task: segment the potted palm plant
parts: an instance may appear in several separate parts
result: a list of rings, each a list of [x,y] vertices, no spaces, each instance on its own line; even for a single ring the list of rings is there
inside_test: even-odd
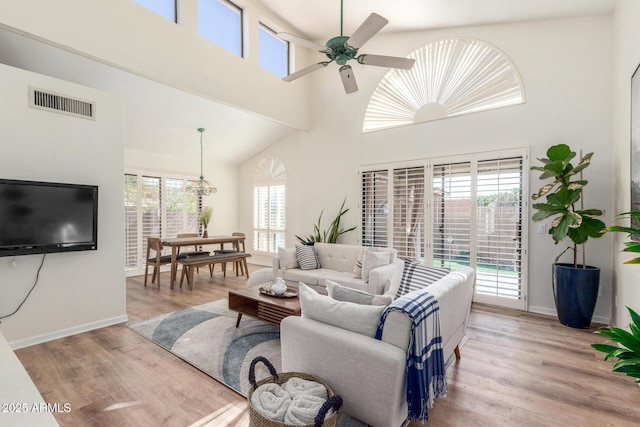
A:
[[[328,229],[323,231],[320,230],[322,218],[324,210],[320,213],[317,224],[314,224],[314,234],[306,236],[294,236],[303,244],[312,244],[316,242],[336,243],[339,236],[348,232],[352,231],[357,228],[356,226],[346,229],[341,226],[341,219],[349,210],[349,208],[345,208],[346,199],[345,197],[337,215],[331,223]]]
[[[603,211],[598,209],[584,209],[582,200],[583,190],[589,181],[582,179],[582,172],[589,166],[593,153],[589,153],[579,158],[578,164],[574,166],[571,161],[577,156],[565,143],[550,147],[547,151],[547,158],[538,159],[543,165],[530,168],[541,172],[540,180],[553,180],[546,184],[531,197],[538,202],[531,205],[537,211],[532,218],[534,222],[549,218],[553,219],[549,232],[556,245],[568,237],[573,244],[559,254],[553,265],[553,286],[554,298],[559,319],[562,324],[576,328],[589,328],[598,294],[600,270],[598,267],[586,265],[583,246],[582,264],[578,263],[578,245],[583,245],[591,238],[601,238],[606,225],[596,217],[603,215]],[[573,263],[558,263],[559,258],[569,250],[573,251]]]
[[[618,345],[600,344],[591,344],[595,350],[606,353],[605,360],[617,360],[612,369],[613,372],[619,372],[636,379],[636,383],[640,384],[640,315],[630,308],[626,307],[630,314],[632,321],[629,326],[631,332],[611,326],[598,330],[595,333],[609,337],[608,342],[616,343]],[[640,211],[632,211],[617,215],[616,218],[620,218],[625,216],[629,216],[634,219],[629,227],[612,225],[607,228],[607,231],[628,233],[631,240],[624,243],[624,252],[640,253],[640,242],[632,240],[635,238],[640,238],[640,227],[633,224],[640,224]],[[625,264],[640,264],[640,257],[636,257],[625,261]]]
[[[640,315],[627,306],[627,308],[631,316],[632,321],[629,326],[630,332],[623,329],[612,326],[597,330],[595,333],[609,337],[608,342],[616,343],[618,345],[600,344],[593,344],[591,345],[595,350],[606,353],[604,360],[618,360],[613,366],[612,371],[626,374],[628,376],[636,379],[636,383],[640,385]]]

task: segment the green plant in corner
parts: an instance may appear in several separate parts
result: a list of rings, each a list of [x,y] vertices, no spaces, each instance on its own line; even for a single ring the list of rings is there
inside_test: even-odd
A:
[[[630,332],[623,329],[612,326],[597,330],[595,333],[609,337],[608,342],[617,343],[617,345],[601,344],[592,344],[591,347],[598,351],[606,353],[604,360],[617,360],[613,366],[612,371],[626,374],[628,376],[636,379],[636,383],[640,384],[640,315],[627,306],[627,308],[631,316]]]
[[[587,185],[588,181],[582,179],[580,175],[583,170],[589,166],[593,153],[588,153],[581,158],[575,167],[571,162],[576,155],[566,144],[559,144],[549,148],[547,152],[547,158],[537,159],[544,165],[530,168],[541,172],[540,180],[552,178],[552,182],[545,185],[536,193],[532,197],[534,201],[546,196],[546,203],[535,203],[531,206],[538,211],[532,216],[533,222],[553,217],[552,227],[548,230],[556,244],[568,237],[573,243],[573,247],[568,247],[556,258],[555,263],[568,250],[573,250],[573,266],[577,268],[577,245],[586,243],[589,238],[597,238],[603,235],[602,231],[607,226],[600,220],[593,217],[604,215],[602,210],[577,208],[577,204],[581,199],[583,188]],[[577,175],[579,179],[575,179]]]
[[[348,232],[352,231],[358,227],[356,226],[347,229],[341,228],[341,219],[349,210],[349,208],[344,208],[346,201],[346,197],[343,201],[338,213],[334,220],[331,223],[328,229],[323,231],[320,230],[324,210],[321,211],[317,222],[314,226],[314,233],[307,236],[295,236],[302,244],[306,244],[310,242],[315,242],[336,243],[339,236]]]
[[[628,233],[628,237],[633,239],[632,240],[625,242],[623,252],[640,253],[640,227],[633,225],[636,224],[640,224],[640,211],[632,211],[626,212],[616,215],[616,219],[627,215],[634,220],[629,227],[612,225],[607,228],[607,231]],[[640,257],[636,257],[625,261],[625,264],[640,264]],[[633,240],[634,235],[637,240]]]

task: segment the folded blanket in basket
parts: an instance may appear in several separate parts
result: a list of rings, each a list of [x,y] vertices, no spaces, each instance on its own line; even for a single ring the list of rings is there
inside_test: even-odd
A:
[[[268,383],[260,386],[253,391],[251,398],[252,407],[263,416],[268,419],[276,421],[283,422],[288,409],[292,401],[291,397],[288,392],[282,389],[280,385],[273,383]]]
[[[305,425],[314,424],[315,418],[323,405],[327,400],[316,396],[306,395],[299,395],[293,399],[286,412],[284,419],[285,424],[296,425]]]
[[[292,398],[294,398],[300,395],[306,395],[315,396],[326,400],[328,397],[326,387],[318,382],[304,379],[299,377],[292,377],[282,384],[282,388],[290,394]]]

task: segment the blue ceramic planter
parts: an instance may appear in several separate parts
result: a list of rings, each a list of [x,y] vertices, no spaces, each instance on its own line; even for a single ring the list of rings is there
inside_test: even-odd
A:
[[[600,269],[596,267],[587,266],[584,270],[580,264],[576,269],[572,264],[557,263],[553,265],[553,285],[554,295],[558,317],[561,323],[567,326],[575,328],[589,328],[597,300],[599,287]]]

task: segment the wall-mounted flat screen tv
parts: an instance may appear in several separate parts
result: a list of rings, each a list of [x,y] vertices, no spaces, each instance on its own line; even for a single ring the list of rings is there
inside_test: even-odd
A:
[[[98,186],[87,185],[0,179],[0,256],[9,256],[74,251],[97,250]]]

